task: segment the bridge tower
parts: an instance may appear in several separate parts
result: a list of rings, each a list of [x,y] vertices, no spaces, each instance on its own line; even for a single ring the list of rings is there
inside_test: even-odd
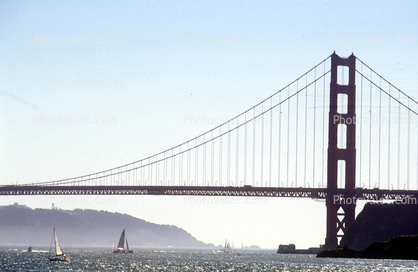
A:
[[[352,54],[349,58],[341,58],[334,52],[331,57],[330,107],[329,112],[328,162],[327,169],[327,196],[326,200],[327,212],[327,232],[325,242],[325,248],[336,248],[338,244],[338,238],[343,236],[344,232],[355,221],[355,202],[353,198],[355,194],[356,156],[356,128],[355,119],[356,115],[355,110],[356,97],[355,74],[356,57]],[[342,81],[343,73],[338,74],[338,67],[343,71],[348,69],[348,80]],[[336,190],[343,189],[344,193],[340,196]],[[338,179],[343,179],[342,185],[338,186]]]

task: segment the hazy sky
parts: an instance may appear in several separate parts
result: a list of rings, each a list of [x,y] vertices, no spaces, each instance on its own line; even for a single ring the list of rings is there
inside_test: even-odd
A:
[[[144,0],[140,1],[0,1],[0,162],[1,184],[47,181],[87,174],[132,162],[174,146],[212,128],[214,122],[235,116],[282,88],[335,51],[344,58],[353,53],[399,88],[418,100],[418,71],[418,4],[414,1],[358,1],[352,4],[344,1],[189,1]],[[33,207],[50,208],[52,202],[61,209],[88,208],[127,213],[151,222],[178,225],[203,242],[221,244],[226,237],[237,246],[256,244],[265,248],[275,248],[281,243],[295,243],[298,248],[317,246],[325,241],[325,203],[308,199],[125,196],[71,196],[31,197],[1,197],[1,206],[17,202]],[[192,122],[193,118],[215,121],[199,123]]]

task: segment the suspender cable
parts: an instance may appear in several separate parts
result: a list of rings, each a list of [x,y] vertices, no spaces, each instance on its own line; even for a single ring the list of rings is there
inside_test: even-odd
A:
[[[289,151],[290,147],[289,143],[290,135],[290,101],[288,101],[288,111],[287,132],[287,176],[286,187],[289,187]],[[288,96],[290,96],[290,87],[288,87]]]
[[[190,159],[191,154],[191,150],[189,150],[189,143],[191,142],[188,142],[187,145],[188,152],[187,153],[187,184],[190,185],[190,174],[191,170],[190,167],[190,163],[191,157]]]
[[[252,118],[253,124],[253,144],[252,161],[252,184],[254,187],[255,183],[255,158],[256,140],[256,127],[255,110],[255,106],[253,109],[253,120]]]
[[[151,184],[152,172],[152,165],[150,165],[150,159],[149,157],[148,162],[149,166],[147,167],[148,169],[148,178],[147,185],[153,185]]]
[[[222,138],[224,137],[219,137],[219,185],[222,186]],[[220,130],[220,134],[222,134],[221,129],[223,127],[220,127],[219,130]]]
[[[400,186],[400,145],[401,139],[400,135],[401,121],[401,108],[399,104],[398,107],[398,155],[397,172],[397,188],[398,190],[401,189]],[[399,101],[401,101],[401,97],[400,99],[401,94],[402,93],[398,92],[399,96]]]
[[[143,165],[143,161],[141,161],[141,185],[144,185],[145,177],[145,169]]]
[[[325,174],[326,160],[325,155],[326,143],[325,136],[326,134],[325,130],[326,126],[325,125],[326,113],[326,109],[325,105],[326,101],[326,80],[324,76],[323,81],[323,105],[322,103],[323,110],[323,114],[322,121],[323,119],[322,130],[323,134],[322,135],[323,142],[322,149],[322,175],[321,173],[322,179],[322,187],[324,187],[324,184],[323,184],[326,179]],[[324,73],[325,75],[326,68],[324,63]]]
[[[243,164],[244,175],[243,176],[243,183],[246,184],[247,178],[246,180],[247,172],[247,121],[247,117],[245,114],[244,119],[245,124],[244,129],[244,141],[243,145],[244,149]]]
[[[297,187],[298,171],[298,121],[299,103],[299,92],[296,96],[296,119],[295,126],[296,124],[295,147],[295,179],[294,183],[295,187]],[[299,91],[298,84],[298,80],[296,83],[296,90]]]
[[[260,180],[260,187],[262,187],[264,181],[263,178],[263,174],[264,170],[263,165],[263,155],[264,147],[263,149],[264,141],[264,114],[262,114],[261,119],[261,149],[260,166],[261,171]],[[262,109],[262,112],[264,112],[263,107],[264,104],[261,105]]]
[[[305,135],[304,139],[305,143],[304,150],[304,186],[306,189],[306,183],[307,165],[307,114],[308,104],[307,106],[308,100],[307,101],[308,95],[308,91],[306,88],[305,93],[305,115],[305,124],[304,129]],[[306,82],[306,86],[308,86],[308,83],[307,74],[305,78]]]
[[[159,169],[160,163],[158,159],[158,155],[156,155],[155,158],[157,162],[156,165],[156,184],[157,186],[162,184],[160,184],[159,175]]]
[[[410,139],[410,111],[408,111],[408,128],[407,145],[407,190],[409,190],[410,174]],[[409,108],[410,101],[408,98],[408,106]]]
[[[182,158],[183,154],[181,151],[181,144],[179,147],[179,186],[182,185],[183,185],[183,179],[182,174],[183,166],[183,162]]]
[[[382,98],[382,93],[380,90],[379,95],[379,132],[379,143],[378,160],[378,166],[379,164],[378,171],[378,188],[380,188],[381,170],[381,125],[382,121],[381,116]],[[380,76],[380,81],[379,85],[381,88],[381,80],[382,78]]]
[[[390,131],[391,123],[391,100],[389,97],[389,103],[388,120],[388,179],[388,189],[391,189],[390,182],[390,148],[390,141],[391,135]],[[389,87],[389,95],[390,93],[390,85]]]
[[[279,110],[279,131],[278,148],[278,187],[280,187],[281,181],[281,168],[280,170],[281,164],[281,135],[282,121],[281,123],[282,117],[282,108],[281,97],[281,93],[279,93],[279,103],[280,101]],[[282,186],[283,188],[283,183]]]
[[[369,113],[370,111],[369,118],[370,122],[369,123],[369,184],[368,188],[371,189],[371,148],[372,142],[371,144],[372,136],[372,85],[370,85],[370,99],[369,104],[370,102],[370,106]],[[371,75],[371,80],[372,78],[372,73]]]
[[[359,161],[359,172],[358,183],[361,187],[362,181],[362,170],[363,166],[362,161],[362,153],[363,133],[363,123],[364,125],[363,118],[363,78],[361,75],[360,80],[360,124],[360,131],[359,142],[360,152],[358,153]],[[363,64],[361,67],[361,71],[363,72]]]
[[[207,182],[206,177],[206,145],[208,144],[204,144],[203,147],[203,181],[204,185],[208,185],[205,183]],[[203,135],[203,142],[205,142],[205,135]]]
[[[312,187],[315,188],[315,160],[316,142],[316,112],[317,106],[316,101],[317,97],[317,85],[316,81],[315,81],[314,86],[314,98],[313,117],[313,141],[313,152],[312,159],[313,157],[312,164]],[[315,67],[314,74],[315,80],[316,80],[317,79],[316,74],[316,69]]]
[[[245,185],[247,181],[246,177],[247,173],[247,117],[245,113],[245,119],[244,142],[244,183]]]
[[[269,158],[270,163],[269,164],[269,187],[271,187],[272,177],[272,139],[273,121],[273,109],[271,109],[270,112],[270,135]],[[272,108],[272,97],[270,100],[270,108]]]
[[[199,164],[199,155],[198,150],[199,152],[199,147],[197,145],[197,137],[195,140],[195,147],[196,145],[195,152],[195,180],[194,184],[197,186],[199,185],[199,181],[198,177],[199,178],[198,174]]]
[[[168,173],[168,168],[167,170],[168,166],[167,167],[168,163],[168,160],[166,158],[166,150],[164,153],[164,157],[163,172],[163,184],[167,185]]]
[[[213,133],[213,129],[211,132],[211,183],[213,186],[214,182],[214,144]]]
[[[228,134],[228,138],[227,155],[227,178],[226,183],[227,181],[227,185],[231,185],[233,184],[229,184],[232,182],[230,178],[230,161],[231,143],[231,133],[233,132],[229,132]],[[230,124],[228,121],[228,132],[230,129]]]
[[[236,184],[238,187],[239,182],[239,128],[240,130],[239,126],[236,130],[236,169],[235,174]],[[238,117],[237,119],[237,127],[238,125]]]

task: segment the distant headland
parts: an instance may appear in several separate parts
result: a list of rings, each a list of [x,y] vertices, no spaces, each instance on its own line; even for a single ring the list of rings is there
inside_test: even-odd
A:
[[[184,230],[175,226],[154,224],[126,214],[106,212],[108,211],[85,210],[77,209],[73,210],[47,209],[32,209],[26,206],[15,203],[14,205],[4,206],[0,206],[0,244],[4,246],[10,245],[35,246],[50,246],[50,244],[53,227],[55,227],[62,246],[92,246],[107,247],[111,248],[113,241],[117,240],[122,230],[126,228],[126,233],[131,247],[144,247],[157,248],[162,247],[185,248],[206,248],[214,247],[214,244],[209,244],[199,241],[190,234]]]

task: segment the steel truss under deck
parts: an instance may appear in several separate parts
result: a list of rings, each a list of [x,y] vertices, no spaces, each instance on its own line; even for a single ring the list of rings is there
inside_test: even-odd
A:
[[[312,188],[254,187],[250,186],[236,187],[182,186],[0,186],[0,195],[6,196],[29,195],[163,195],[182,196],[186,195],[191,196],[234,196],[257,197],[296,197],[316,199],[326,199],[327,195],[330,191],[326,188]],[[337,189],[332,192],[332,200],[343,202],[350,205],[359,200],[372,201],[394,200],[395,201],[409,201],[408,204],[417,204],[418,195],[418,191],[402,190],[391,190],[369,189],[356,188],[355,190]]]

